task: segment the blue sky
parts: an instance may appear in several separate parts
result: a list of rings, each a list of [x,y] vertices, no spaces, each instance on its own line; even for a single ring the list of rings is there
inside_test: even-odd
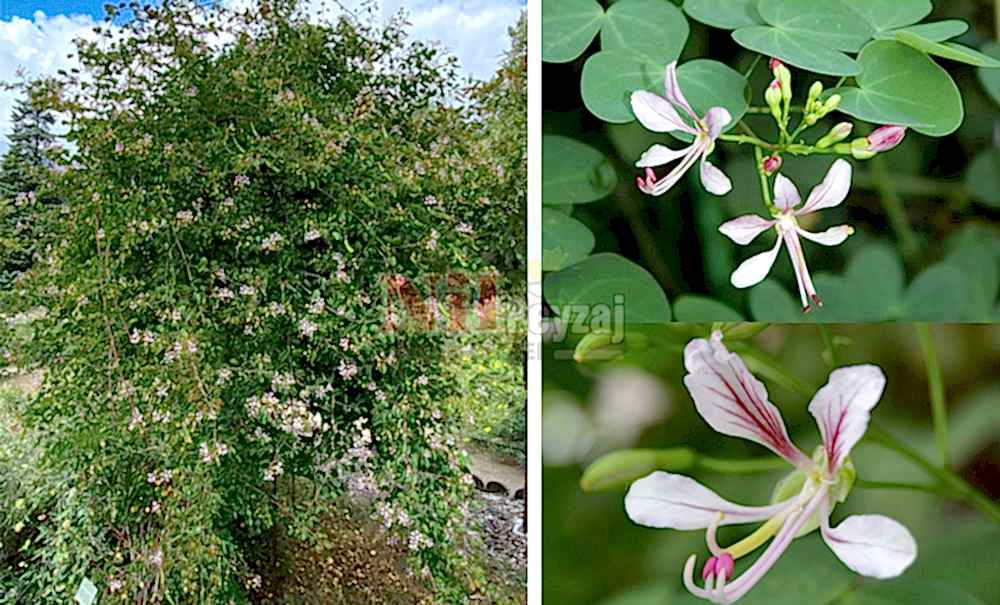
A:
[[[15,71],[21,67],[31,76],[43,76],[75,65],[67,56],[74,48],[72,42],[75,37],[87,34],[105,15],[103,7],[109,0],[0,0],[0,81],[15,81]],[[422,40],[437,40],[459,59],[465,73],[482,79],[491,75],[508,44],[506,29],[516,21],[527,0],[379,0],[383,18],[389,17],[402,8],[408,13],[411,37]],[[0,154],[7,148],[8,143],[4,134],[9,131],[9,113],[14,101],[13,93],[0,90]],[[245,4],[253,0],[219,0],[228,4]],[[346,7],[357,6],[361,0],[341,0]],[[319,5],[323,0],[302,0],[306,5]]]

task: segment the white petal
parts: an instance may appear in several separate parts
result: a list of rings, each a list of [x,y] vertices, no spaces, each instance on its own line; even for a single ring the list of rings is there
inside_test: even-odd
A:
[[[674,186],[694,164],[702,154],[704,149],[704,145],[700,145],[696,142],[683,151],[684,155],[683,159],[665,176],[658,180],[650,187],[641,189],[647,194],[656,196],[664,194]]]
[[[822,533],[824,540],[837,556],[848,568],[862,575],[879,579],[886,579],[899,576],[913,563],[917,554],[917,545],[912,535],[905,526],[890,518],[879,515],[855,515],[847,517],[837,528],[829,528],[828,519],[824,518]]]
[[[689,148],[674,150],[662,145],[657,144],[652,146],[645,152],[642,155],[635,165],[640,168],[649,167],[653,167],[663,165],[683,157],[689,153]]]
[[[693,121],[699,120],[685,97],[679,85],[676,72],[677,62],[673,61],[666,67],[665,80],[665,93],[668,100],[675,105],[681,108],[690,116]]]
[[[689,342],[684,351],[685,367],[689,373],[684,377],[684,383],[690,393],[699,413],[714,430],[727,435],[745,438],[765,446],[795,465],[809,461],[804,455],[790,440],[778,409],[768,401],[768,394],[763,384],[752,375],[741,358],[736,354],[729,352],[723,344],[720,332],[714,332],[710,340],[696,339]]]
[[[703,186],[709,193],[720,196],[728,194],[732,188],[732,184],[729,178],[718,168],[709,162],[703,154],[702,158],[700,175]]]
[[[768,220],[756,215],[745,215],[729,221],[720,226],[719,231],[736,243],[740,245],[747,245],[757,237],[762,232],[773,227],[776,221]]]
[[[694,134],[695,130],[684,122],[668,100],[647,91],[640,90],[632,93],[631,98],[631,107],[639,122],[646,128],[655,132],[669,132],[678,130]]]
[[[732,117],[729,111],[722,107],[712,107],[705,113],[704,121],[708,129],[709,137],[713,140],[717,139],[723,129],[732,122]]]
[[[800,204],[801,198],[798,190],[794,183],[782,174],[780,173],[776,175],[774,186],[774,202],[777,207],[784,211],[790,210]]]
[[[754,256],[743,262],[733,273],[731,277],[731,282],[734,287],[739,288],[747,288],[757,284],[766,278],[776,259],[781,245],[782,239],[779,237],[771,250]]]
[[[635,523],[651,527],[683,530],[702,529],[712,524],[719,512],[725,513],[720,525],[747,523],[764,520],[783,510],[788,504],[784,502],[764,507],[748,507],[728,502],[713,491],[687,476],[657,471],[634,482],[625,497],[625,506],[627,514]]]
[[[881,398],[886,382],[885,375],[879,367],[874,365],[858,365],[836,369],[831,373],[828,382],[816,393],[809,405],[809,411],[815,418],[823,439],[827,454],[829,470],[835,471],[849,454],[854,445],[860,440],[867,428],[871,411]]]
[[[812,190],[805,204],[796,214],[804,214],[827,208],[834,207],[843,202],[850,190],[852,174],[852,165],[844,159],[838,159],[833,164],[822,182]]]
[[[835,246],[844,242],[850,235],[854,233],[854,229],[846,224],[840,226],[832,227],[821,233],[814,233],[801,229],[797,229],[798,233],[804,238],[822,245],[829,246]]]

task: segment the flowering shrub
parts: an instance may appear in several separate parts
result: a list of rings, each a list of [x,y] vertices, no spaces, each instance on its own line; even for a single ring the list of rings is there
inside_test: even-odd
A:
[[[317,24],[289,1],[234,12],[184,2],[148,9],[122,27],[102,27],[97,41],[79,46],[84,70],[47,83],[49,108],[69,116],[73,148],[43,186],[65,203],[47,215],[44,246],[35,265],[11,297],[15,310],[44,306],[29,344],[12,347],[10,364],[46,369],[45,385],[23,413],[39,433],[47,465],[67,481],[46,500],[30,503],[48,512],[31,524],[38,535],[20,550],[26,567],[1,574],[0,602],[65,602],[85,575],[99,586],[102,602],[242,602],[252,575],[234,535],[261,532],[283,519],[305,536],[322,509],[278,507],[294,491],[333,495],[347,490],[372,501],[412,556],[414,573],[436,593],[437,602],[456,602],[482,583],[476,564],[464,555],[469,479],[456,434],[463,424],[442,354],[451,334],[400,318],[383,293],[393,277],[518,269],[522,196],[506,187],[525,145],[494,149],[486,136],[496,113],[463,105],[453,62],[426,45],[407,42],[399,20],[380,28],[349,20]],[[438,300],[456,294],[443,281]]]

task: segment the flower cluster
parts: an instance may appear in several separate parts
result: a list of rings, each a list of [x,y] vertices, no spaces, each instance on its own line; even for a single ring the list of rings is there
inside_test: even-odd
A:
[[[801,245],[800,236],[825,246],[835,246],[844,242],[854,229],[847,225],[831,228],[820,234],[809,233],[799,226],[797,219],[820,210],[837,206],[847,198],[851,184],[851,165],[844,159],[835,160],[823,182],[815,188],[803,206],[794,183],[779,172],[783,164],[782,151],[804,155],[811,153],[831,153],[863,160],[894,148],[904,139],[906,127],[884,126],[866,136],[845,144],[854,127],[849,123],[839,123],[811,147],[799,142],[797,136],[838,108],[842,98],[835,94],[823,99],[823,85],[818,81],[810,87],[799,128],[793,134],[788,132],[792,96],[791,71],[778,60],[771,60],[770,65],[774,78],[764,93],[765,101],[782,134],[782,142],[776,146],[751,137],[734,137],[729,140],[750,142],[769,153],[757,166],[764,183],[774,178],[774,199],[768,190],[763,192],[770,218],[744,216],[723,224],[719,230],[738,244],[747,245],[761,232],[773,228],[777,234],[776,244],[771,250],[748,259],[732,274],[731,283],[739,289],[752,286],[765,279],[784,242],[792,263],[804,312],[823,304],[812,282]],[[707,192],[721,196],[733,190],[729,178],[707,160],[718,140],[725,140],[724,130],[732,124],[732,115],[723,107],[712,107],[699,117],[686,98],[678,82],[676,61],[666,67],[664,97],[641,89],[631,94],[631,109],[638,120],[647,130],[693,137],[693,143],[678,151],[657,143],[652,146],[634,164],[645,173],[636,179],[639,189],[649,195],[663,195],[677,184],[686,172],[700,161],[700,179]],[[677,162],[665,176],[658,176],[653,168]]]

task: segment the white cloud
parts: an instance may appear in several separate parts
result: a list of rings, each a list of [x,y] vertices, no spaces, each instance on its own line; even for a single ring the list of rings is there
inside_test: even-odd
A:
[[[60,69],[72,68],[77,63],[67,56],[75,52],[74,39],[80,36],[91,38],[95,22],[91,17],[76,15],[68,17],[61,15],[50,17],[37,10],[31,19],[15,17],[8,21],[0,20],[0,81],[12,82],[18,80],[17,71],[22,68],[28,77],[51,75]],[[10,112],[17,97],[17,92],[0,90],[0,134],[6,135],[10,129]],[[0,152],[6,150],[8,143],[6,136],[0,136]]]
[[[381,18],[387,19],[402,9],[407,13],[412,38],[425,41],[439,41],[447,51],[457,57],[464,72],[476,78],[485,79],[492,75],[509,43],[506,30],[514,24],[524,5],[522,0],[381,0]],[[76,50],[72,40],[78,36],[93,37],[92,29],[97,23],[89,16],[48,16],[37,10],[30,20],[14,16],[10,21],[0,20],[0,81],[14,81],[16,69],[24,69],[29,76],[53,75],[58,69],[71,68],[76,63],[67,56]],[[17,94],[10,91],[0,91],[0,135],[10,131],[10,112]],[[348,0],[342,3],[349,9],[360,6],[362,0]],[[5,136],[0,136],[0,154],[7,148],[8,142]],[[230,0],[231,5],[245,4],[247,0]],[[330,2],[323,2],[329,10]]]

